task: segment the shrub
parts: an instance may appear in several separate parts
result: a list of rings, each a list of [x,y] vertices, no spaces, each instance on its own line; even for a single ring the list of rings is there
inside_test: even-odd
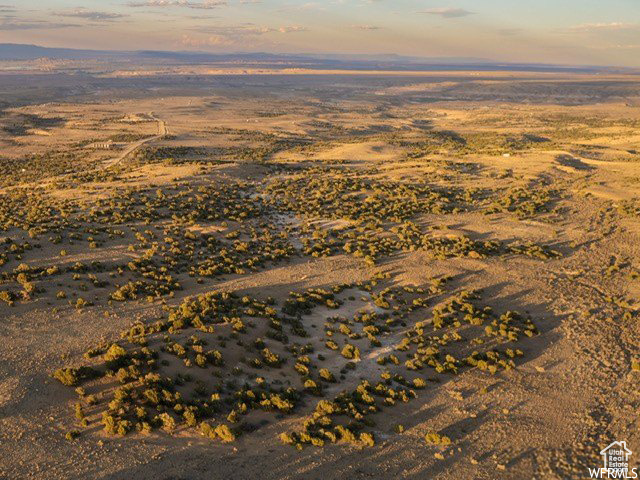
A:
[[[176,422],[173,416],[172,416],[167,413],[162,413],[157,416],[158,419],[161,424],[163,429],[169,432],[175,430],[176,426]]]
[[[2,290],[1,292],[0,290],[0,301],[4,301],[6,303],[10,306],[13,306],[16,298],[14,293],[10,291],[6,290]]]
[[[437,433],[427,433],[424,438],[426,443],[430,445],[445,446],[450,445],[451,441],[449,437],[441,435]]]
[[[126,354],[126,350],[122,347],[116,344],[112,344],[106,352],[105,351],[104,357],[105,361],[109,362],[116,361],[127,355]]]
[[[235,441],[236,437],[230,428],[225,424],[219,424],[215,429],[216,435],[220,438],[223,443],[230,443]]]
[[[342,356],[348,359],[357,360],[361,359],[360,358],[360,352],[359,348],[353,345],[349,344],[348,344],[342,349],[341,354]]]
[[[320,377],[324,380],[330,382],[334,382],[336,381],[334,376],[328,369],[324,368],[323,368],[318,371]]]
[[[72,368],[74,367],[66,367],[58,369],[53,373],[53,377],[62,383],[67,386],[75,386],[81,381],[91,378],[95,375],[95,371],[89,367]]]
[[[366,446],[374,447],[375,443],[375,442],[373,434],[365,432],[361,432],[359,438],[361,443],[362,443]]]

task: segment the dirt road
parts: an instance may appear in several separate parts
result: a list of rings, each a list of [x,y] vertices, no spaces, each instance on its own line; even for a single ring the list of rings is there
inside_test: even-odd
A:
[[[150,116],[158,122],[158,134],[132,143],[128,146],[116,157],[105,162],[102,168],[108,168],[121,162],[134,152],[144,145],[155,140],[165,137],[169,133],[165,121],[157,118],[156,118],[151,111]]]

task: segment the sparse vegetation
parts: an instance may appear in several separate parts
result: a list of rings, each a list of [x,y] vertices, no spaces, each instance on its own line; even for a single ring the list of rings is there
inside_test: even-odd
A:
[[[26,393],[36,395],[39,414],[57,433],[58,447],[93,452],[95,442],[112,459],[131,441],[149,450],[181,443],[197,450],[210,440],[223,456],[279,441],[296,449],[334,445],[318,455],[338,456],[371,448],[373,458],[386,458],[391,445],[410,445],[415,458],[457,469],[462,463],[517,472],[533,458],[527,453],[510,462],[510,432],[529,430],[539,476],[574,477],[581,473],[566,469],[565,450],[553,441],[555,417],[541,423],[527,416],[554,403],[583,454],[600,441],[606,426],[634,401],[632,383],[640,369],[631,341],[638,316],[638,271],[635,244],[640,203],[634,189],[637,121],[615,96],[627,119],[605,118],[606,104],[597,96],[593,105],[533,108],[527,93],[548,84],[511,75],[495,80],[450,74],[445,81],[429,82],[412,75],[375,79],[375,96],[367,74],[352,99],[348,80],[340,85],[313,78],[313,94],[301,102],[297,88],[262,96],[278,78],[263,77],[252,86],[261,102],[225,95],[245,79],[207,75],[226,86],[207,97],[166,95],[144,105],[168,122],[171,135],[157,137],[153,116],[122,111],[137,103],[141,88],[124,99],[74,110],[73,104],[45,104],[55,120],[38,128],[68,125],[69,138],[28,138],[42,118],[28,118],[4,131],[7,157],[0,159],[0,316],[7,339],[3,402],[25,418]],[[584,400],[572,398],[595,386],[599,400],[624,385],[624,401],[583,421]],[[17,445],[51,446],[17,415],[6,424]],[[72,457],[69,463],[43,461],[39,468],[73,465],[72,477],[89,472]],[[504,89],[502,100],[484,104],[481,89]],[[62,419],[57,416],[47,403],[64,402],[70,413]],[[462,90],[479,104],[453,102]],[[152,136],[151,140],[120,157],[130,145]],[[572,102],[590,87],[585,83],[571,95]],[[380,474],[363,464],[360,476]],[[46,388],[34,389],[46,370]],[[186,86],[202,76],[181,76]],[[109,138],[119,145],[95,146]],[[29,144],[30,154],[14,154]],[[391,460],[387,474],[398,474]],[[547,353],[560,355],[557,365]],[[609,350],[620,353],[609,362]]]

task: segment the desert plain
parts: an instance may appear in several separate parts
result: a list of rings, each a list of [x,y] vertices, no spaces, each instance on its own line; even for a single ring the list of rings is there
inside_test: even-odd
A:
[[[630,74],[491,72],[428,72],[391,75],[301,71],[267,75],[193,71],[106,75],[37,74],[24,72],[2,75],[3,97],[0,132],[0,478],[81,479],[543,479],[588,478],[588,468],[601,466],[600,449],[619,439],[639,453],[640,359],[640,77]]]

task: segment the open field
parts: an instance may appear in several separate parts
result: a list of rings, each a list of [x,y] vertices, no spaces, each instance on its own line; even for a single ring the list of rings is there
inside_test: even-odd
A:
[[[0,327],[5,342],[0,352],[0,478],[307,479],[560,479],[588,477],[588,468],[601,465],[599,451],[614,440],[625,440],[632,451],[639,452],[640,362],[640,78],[634,75],[462,72],[381,75],[333,72],[257,75],[218,75],[194,72],[96,75],[1,75],[0,154]]]

